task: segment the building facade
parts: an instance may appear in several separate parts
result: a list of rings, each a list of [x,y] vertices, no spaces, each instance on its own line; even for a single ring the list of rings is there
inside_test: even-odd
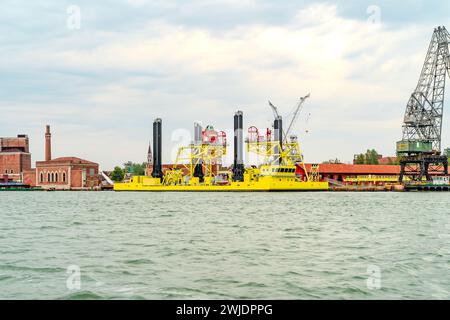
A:
[[[23,182],[28,185],[45,189],[58,190],[85,190],[96,189],[100,187],[101,181],[99,175],[99,166],[97,163],[75,157],[61,157],[52,159],[51,150],[51,138],[50,128],[47,124],[45,134],[45,161],[36,161],[36,168],[23,171]]]
[[[0,180],[19,182],[23,180],[23,172],[31,169],[31,155],[29,151],[29,140],[27,135],[18,135],[17,137],[11,138],[0,138]]]
[[[35,178],[35,186],[47,189],[51,189],[78,190],[93,189],[99,186],[100,182],[99,175],[99,165],[93,162],[75,157],[63,157],[45,161],[36,161]]]

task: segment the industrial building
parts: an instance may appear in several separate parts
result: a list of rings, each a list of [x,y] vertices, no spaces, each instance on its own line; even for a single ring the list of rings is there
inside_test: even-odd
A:
[[[0,138],[0,179],[4,182],[19,182],[23,179],[22,175],[23,171],[30,170],[31,168],[31,155],[29,151],[29,139],[27,135],[21,134],[16,137],[6,138]]]
[[[52,159],[52,149],[50,128],[47,124],[45,134],[45,161],[36,161],[36,168],[31,168],[31,154],[27,153],[29,161],[22,166],[21,175],[21,181],[26,185],[33,187],[37,187],[49,190],[88,190],[98,188],[100,184],[99,173],[99,164],[76,157],[61,157]],[[28,139],[27,137],[25,150],[28,152]],[[25,141],[21,143],[25,146]]]
[[[337,184],[350,185],[383,185],[387,183],[393,183],[398,182],[400,171],[400,165],[366,165],[344,164],[320,164],[318,169],[320,173],[320,180],[334,182]],[[301,167],[297,167],[297,175],[301,176],[304,175],[303,169]],[[310,171],[313,165],[311,164],[306,164],[305,166],[307,171]]]

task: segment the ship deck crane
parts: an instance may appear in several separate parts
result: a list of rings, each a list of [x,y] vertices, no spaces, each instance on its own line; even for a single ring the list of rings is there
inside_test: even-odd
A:
[[[279,115],[278,110],[278,108],[269,100],[268,102],[270,107],[271,107],[274,116],[274,120],[278,120],[283,118]],[[283,137],[285,137],[286,136],[283,127],[282,129]]]
[[[291,133],[294,126],[298,119],[300,113],[302,109],[304,103],[310,96],[310,94],[300,98],[298,105],[295,107],[291,121],[286,132],[285,133],[283,129],[283,137],[284,137],[283,141],[286,142],[289,137],[290,133]],[[275,121],[276,119],[280,119],[282,118],[279,114],[278,109],[269,99],[269,105],[271,108],[274,115]]]
[[[300,100],[295,110],[288,128],[284,136],[285,141],[286,141],[290,134],[294,126],[297,121],[302,108],[304,103],[310,96],[310,94],[300,98]]]
[[[274,116],[275,119],[281,116],[279,114],[278,112],[278,108],[275,105],[274,106],[270,100],[268,102],[273,112]]]

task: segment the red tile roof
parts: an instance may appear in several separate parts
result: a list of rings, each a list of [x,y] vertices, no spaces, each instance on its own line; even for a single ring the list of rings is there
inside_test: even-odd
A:
[[[62,163],[77,164],[89,164],[96,165],[98,164],[87,160],[86,160],[76,157],[58,157],[60,158],[56,158],[49,161],[38,161],[35,163],[44,164],[58,164]]]
[[[319,172],[322,174],[368,174],[391,175],[398,175],[400,172],[400,166],[396,165],[363,165],[341,164],[319,164]],[[306,164],[307,171],[311,171],[311,164]]]

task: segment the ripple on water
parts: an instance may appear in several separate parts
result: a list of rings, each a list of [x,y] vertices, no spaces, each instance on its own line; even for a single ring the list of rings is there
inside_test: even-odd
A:
[[[148,264],[153,264],[154,262],[152,260],[148,259],[132,259],[124,261],[126,262],[124,263],[128,264],[135,265]]]
[[[447,240],[432,235],[448,234],[450,198],[444,193],[412,194],[402,193],[257,193],[253,194],[157,193],[81,193],[77,192],[29,193],[1,192],[0,298],[120,299],[159,298],[262,298],[361,299],[405,298],[424,299],[445,297],[450,291],[449,256]],[[66,287],[68,265],[78,265],[81,271],[82,291],[61,293]],[[381,273],[381,289],[369,290],[366,283],[368,266],[377,266]]]
[[[13,271],[27,271],[45,273],[54,273],[65,272],[66,270],[67,269],[56,267],[38,267],[24,266],[9,264],[2,264],[4,265],[0,265],[0,270]]]
[[[65,300],[93,300],[110,299],[106,296],[102,296],[104,295],[97,294],[91,291],[76,291],[78,292],[71,293],[58,298],[58,299]]]
[[[15,278],[14,277],[7,275],[1,275],[0,273],[0,282],[3,281],[11,279]]]
[[[46,225],[42,226],[38,229],[43,230],[55,229],[59,229],[60,228],[51,225]]]
[[[247,283],[242,283],[237,286],[239,287],[258,288],[262,288],[267,287],[267,285],[263,283],[259,282],[245,282]]]

